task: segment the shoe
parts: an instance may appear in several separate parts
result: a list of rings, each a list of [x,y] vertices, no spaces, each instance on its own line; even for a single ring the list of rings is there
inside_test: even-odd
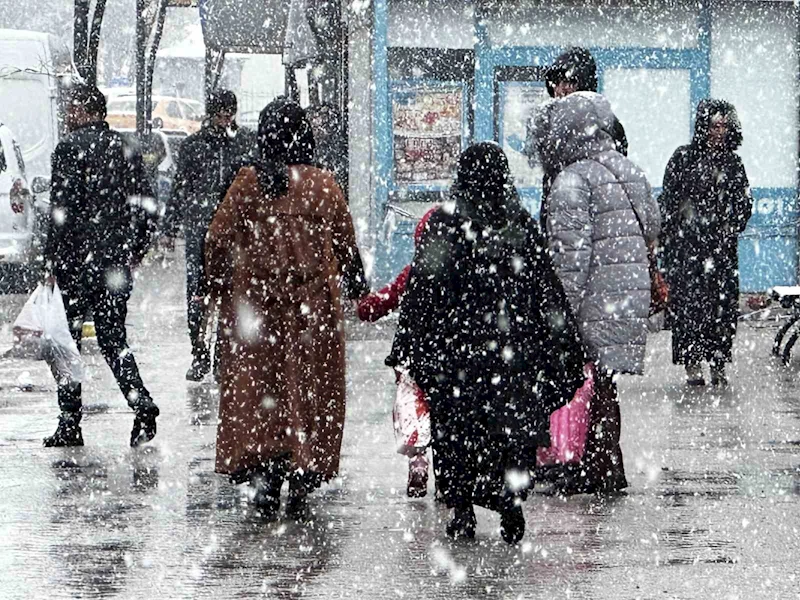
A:
[[[78,447],[84,445],[80,423],[82,417],[80,413],[74,413],[62,412],[59,418],[59,422],[56,430],[53,435],[44,438],[43,443],[44,447]]]
[[[308,494],[306,488],[299,482],[297,478],[290,478],[289,495],[286,507],[286,513],[289,518],[301,522],[307,522],[311,520],[311,514],[308,506],[307,499]]]
[[[160,413],[160,409],[152,402],[141,407],[135,408],[135,416],[134,423],[131,434],[131,439],[130,443],[131,447],[136,447],[151,440],[155,437],[157,430],[156,418]]]
[[[712,386],[719,387],[726,387],[728,384],[728,380],[726,376],[724,366],[720,367],[711,367],[711,382]]]
[[[464,538],[473,539],[475,536],[475,531],[477,522],[473,507],[470,504],[468,508],[455,508],[453,518],[446,528],[446,532],[448,536],[454,539]]]
[[[698,364],[687,364],[685,368],[687,380],[687,385],[692,386],[704,386],[705,382],[702,371],[702,366]]]
[[[511,545],[515,545],[523,538],[526,525],[522,507],[518,505],[510,509],[506,510],[501,513],[501,536],[504,541]]]
[[[208,354],[200,357],[195,356],[189,369],[186,373],[186,380],[193,382],[202,382],[211,369],[211,363]]]
[[[418,455],[409,461],[409,473],[407,487],[407,496],[410,498],[420,498],[425,497],[427,493],[428,477],[428,462],[425,455]]]
[[[280,509],[280,486],[271,485],[263,476],[256,476],[251,481],[251,485],[254,489],[253,504],[258,511],[266,518],[272,518],[276,517]]]

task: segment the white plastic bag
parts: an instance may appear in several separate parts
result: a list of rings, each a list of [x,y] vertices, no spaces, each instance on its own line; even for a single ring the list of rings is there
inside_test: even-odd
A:
[[[62,296],[57,285],[52,286],[40,284],[33,292],[15,321],[13,328],[15,342],[38,358],[45,360],[59,385],[64,385],[81,382],[83,377],[83,366],[81,357],[76,344],[71,335]]]

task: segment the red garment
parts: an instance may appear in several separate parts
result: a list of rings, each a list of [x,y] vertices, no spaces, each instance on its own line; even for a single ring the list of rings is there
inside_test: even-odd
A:
[[[377,292],[372,293],[362,298],[358,304],[357,311],[360,320],[373,322],[389,314],[398,308],[402,296],[405,290],[412,265],[407,265],[400,273],[394,281]],[[418,243],[432,214],[438,209],[438,204],[426,212],[416,226],[414,235],[415,243]]]
[[[358,304],[358,315],[361,320],[366,321],[376,321],[392,312],[399,306],[400,300],[405,290],[412,265],[407,265],[400,273],[395,280],[377,292],[374,292],[362,298]]]

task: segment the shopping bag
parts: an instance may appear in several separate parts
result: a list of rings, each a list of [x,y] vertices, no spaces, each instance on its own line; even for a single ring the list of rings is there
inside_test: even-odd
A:
[[[27,300],[12,326],[13,346],[13,355],[22,358],[30,358],[41,360],[41,337],[43,333],[43,326],[40,308],[44,287],[41,283]]]
[[[552,413],[550,417],[550,429],[551,445],[547,448],[538,448],[537,453],[537,465],[542,466],[579,463],[584,454],[588,432],[590,403],[594,393],[594,366],[588,363],[584,369],[585,380],[583,386],[577,390],[572,400],[566,405]]]
[[[393,412],[393,421],[398,453],[410,456],[416,455],[419,449],[427,447],[431,441],[431,427],[429,407],[423,391],[419,387],[406,372],[398,371],[396,397]]]
[[[15,321],[13,328],[14,341],[29,350],[34,357],[46,361],[59,385],[64,385],[81,382],[83,377],[83,365],[79,351],[70,331],[62,296],[56,283],[52,286],[40,284],[33,292]]]

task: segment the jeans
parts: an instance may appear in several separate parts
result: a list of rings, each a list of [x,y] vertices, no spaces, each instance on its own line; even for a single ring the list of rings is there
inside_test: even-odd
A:
[[[126,267],[111,267],[103,270],[87,267],[85,271],[76,281],[64,282],[66,286],[61,289],[68,321],[73,337],[80,351],[83,323],[86,315],[92,313],[99,346],[102,354],[113,373],[121,391],[132,410],[152,403],[152,398],[143,383],[134,357],[128,346],[125,323],[132,284],[130,269]],[[58,398],[60,409],[64,412],[80,412],[81,404],[81,384],[59,385]]]

